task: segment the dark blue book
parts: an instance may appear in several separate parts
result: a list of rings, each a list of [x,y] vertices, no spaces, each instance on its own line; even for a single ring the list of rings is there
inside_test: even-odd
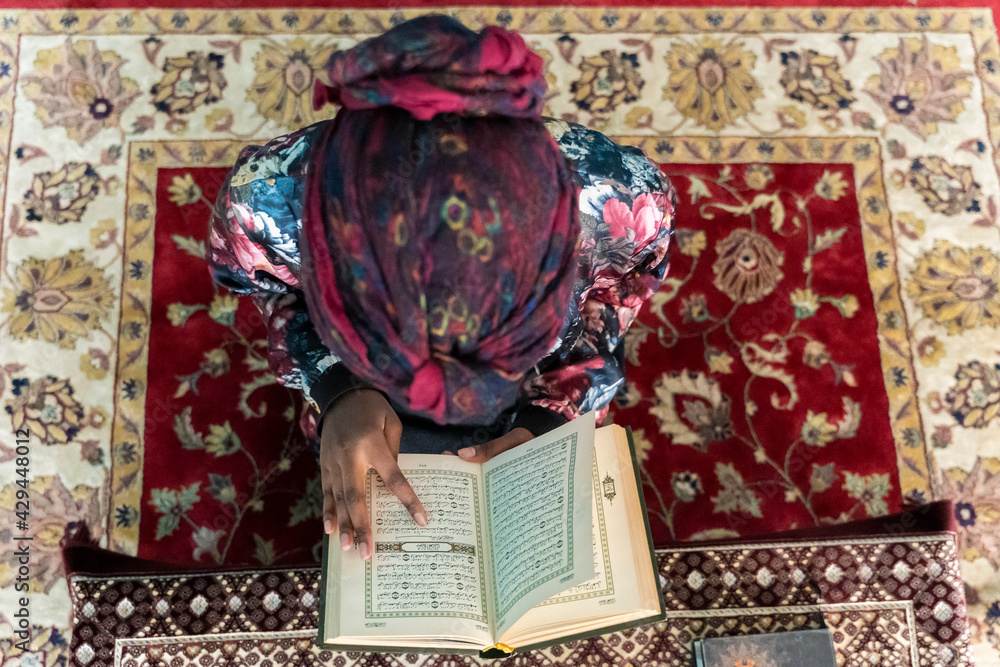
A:
[[[697,641],[693,644],[697,667],[837,667],[831,633],[827,630],[807,630],[758,635],[715,638]]]

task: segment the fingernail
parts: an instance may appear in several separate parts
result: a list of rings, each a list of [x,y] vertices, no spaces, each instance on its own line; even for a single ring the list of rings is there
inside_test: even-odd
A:
[[[428,524],[427,516],[422,512],[418,512],[413,516],[417,524],[425,528]]]
[[[369,556],[369,548],[367,542],[362,542],[359,546],[359,553],[362,560],[367,560]]]
[[[466,459],[473,458],[475,454],[475,448],[471,447],[467,447],[458,450],[458,456]]]
[[[331,520],[327,519],[325,520],[324,521],[324,529],[326,534],[330,534],[333,532]]]
[[[351,545],[351,536],[347,533],[341,533],[340,538],[341,548],[345,551],[349,549]]]

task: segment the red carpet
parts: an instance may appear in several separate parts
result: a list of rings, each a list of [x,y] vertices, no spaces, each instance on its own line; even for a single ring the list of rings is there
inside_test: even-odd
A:
[[[266,333],[257,310],[248,299],[239,300],[213,285],[204,260],[195,248],[204,238],[209,212],[208,201],[213,201],[227,169],[163,169],[157,178],[156,259],[154,264],[152,321],[149,351],[147,407],[162,406],[164,419],[146,418],[143,511],[150,518],[141,522],[138,556],[176,562],[295,563],[314,562],[321,529],[322,498],[315,455],[307,447],[298,424],[301,397],[275,383],[266,366]],[[172,200],[172,184],[192,173],[202,192],[201,201],[180,205]]]
[[[683,216],[678,227],[668,283],[641,314],[628,339],[630,391],[619,399],[613,418],[633,428],[643,461],[647,505],[657,544],[680,538],[759,534],[875,516],[899,509],[900,497],[888,398],[881,380],[876,314],[868,284],[858,207],[843,204],[857,199],[850,165],[824,164],[738,166],[721,175],[718,165],[665,164],[685,200],[694,192],[700,216]],[[272,383],[264,369],[265,333],[250,301],[236,302],[222,290],[214,290],[202,259],[188,250],[204,237],[204,222],[225,169],[192,168],[159,170],[147,406],[162,406],[169,419],[147,419],[142,508],[152,518],[141,522],[138,556],[185,562],[310,562],[318,534],[320,500],[314,456],[303,448],[292,393]],[[170,188],[189,177],[202,190],[202,201],[178,206]]]
[[[677,228],[668,283],[640,315],[627,340],[629,392],[618,400],[614,421],[632,426],[638,442],[651,448],[642,454],[651,522],[657,541],[730,531],[747,536],[892,512],[900,507],[895,450],[887,395],[882,381],[876,308],[872,304],[853,171],[849,164],[740,164],[723,170],[714,165],[671,164],[665,167],[687,205]]]

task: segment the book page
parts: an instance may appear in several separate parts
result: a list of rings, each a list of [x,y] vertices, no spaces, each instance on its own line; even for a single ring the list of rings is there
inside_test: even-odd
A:
[[[483,465],[484,494],[486,503],[488,544],[492,561],[491,583],[495,607],[494,633],[500,635],[523,614],[547,597],[594,576],[592,553],[592,484],[594,413],[588,414],[530,442],[503,453]]]
[[[607,500],[602,501],[601,470],[598,465],[599,453],[595,458],[592,477],[593,481],[593,527],[592,542],[595,576],[594,578],[576,585],[542,602],[539,606],[545,606],[586,599],[613,597],[615,593],[613,569],[611,563],[607,519],[604,507]],[[612,479],[609,473],[607,478]]]
[[[640,532],[645,537],[644,526],[635,526],[627,504],[635,480],[624,430],[615,425],[597,429],[595,440],[595,457],[591,479],[594,506],[593,537],[593,555],[596,573],[595,577],[549,598],[523,615],[499,640],[521,646],[582,631],[590,627],[609,624],[604,619],[627,620],[645,607],[636,565],[636,542]],[[640,558],[647,557],[648,548],[642,540]]]
[[[492,643],[489,623],[488,560],[480,528],[484,511],[478,465],[451,456],[401,454],[398,463],[428,513],[428,527],[422,528],[415,523],[397,498],[388,492],[375,472],[370,470],[366,490],[374,540],[373,556],[367,561],[361,561],[355,549],[342,554],[341,634],[355,636],[386,636],[474,637],[485,646]]]

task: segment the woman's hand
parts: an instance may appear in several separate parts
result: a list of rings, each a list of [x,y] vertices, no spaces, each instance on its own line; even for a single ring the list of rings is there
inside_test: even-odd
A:
[[[518,427],[504,435],[479,446],[462,448],[458,452],[459,457],[466,461],[482,463],[506,451],[531,440],[535,437],[531,432],[524,428]]]
[[[339,398],[324,418],[321,438],[320,461],[324,498],[323,513],[325,533],[333,534],[335,521],[339,527],[341,548],[346,551],[355,543],[363,561],[371,556],[373,545],[368,509],[366,505],[365,482],[369,470],[373,469],[380,475],[388,490],[400,500],[418,525],[427,526],[427,518],[424,508],[397,464],[402,427],[401,422],[384,396],[376,390],[359,389]]]

